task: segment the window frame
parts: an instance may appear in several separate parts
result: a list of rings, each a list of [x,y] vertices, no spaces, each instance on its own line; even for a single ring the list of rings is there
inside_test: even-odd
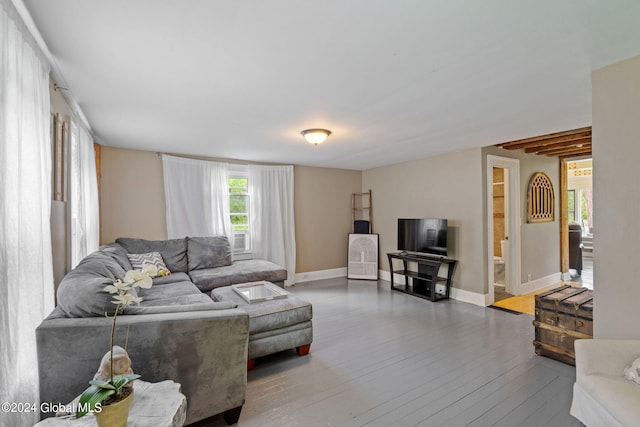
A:
[[[234,230],[234,224],[231,222],[232,242],[232,252],[234,255],[239,254],[252,254],[252,239],[250,221],[250,206],[251,200],[248,189],[248,167],[244,165],[229,165],[228,172],[228,186],[229,206],[231,207],[231,197],[235,195],[245,196],[247,201],[246,206],[246,212],[230,212],[229,220],[231,221],[231,216],[236,215],[245,215],[247,220],[246,223],[247,230]],[[240,188],[231,186],[231,179],[246,179],[247,183],[246,192],[231,192],[232,188]],[[238,250],[235,246],[235,235],[240,232],[245,235],[245,243],[244,248]]]

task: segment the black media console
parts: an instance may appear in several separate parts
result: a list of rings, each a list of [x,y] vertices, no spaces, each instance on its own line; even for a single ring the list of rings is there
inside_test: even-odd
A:
[[[449,298],[452,277],[458,260],[430,255],[421,255],[404,252],[387,253],[390,267],[391,279],[391,289],[402,292],[433,301]],[[394,274],[404,275],[404,284],[394,284]],[[393,259],[402,261],[404,267],[399,270],[394,270],[393,263]],[[447,277],[438,277],[441,265],[445,265],[447,269]],[[436,284],[444,284],[445,293],[440,293],[436,292]],[[409,269],[409,263],[417,263],[417,271]]]

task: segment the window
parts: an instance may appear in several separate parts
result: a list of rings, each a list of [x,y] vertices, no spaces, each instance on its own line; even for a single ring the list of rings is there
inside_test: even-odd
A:
[[[249,206],[248,181],[247,175],[230,170],[229,179],[229,203],[231,224],[233,236],[233,252],[248,252],[251,248],[250,228],[249,227]]]

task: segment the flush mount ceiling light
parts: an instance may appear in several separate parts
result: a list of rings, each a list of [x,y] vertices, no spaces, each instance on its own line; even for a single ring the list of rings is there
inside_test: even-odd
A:
[[[319,144],[325,141],[331,133],[331,131],[324,129],[308,129],[300,132],[308,142],[317,146]]]

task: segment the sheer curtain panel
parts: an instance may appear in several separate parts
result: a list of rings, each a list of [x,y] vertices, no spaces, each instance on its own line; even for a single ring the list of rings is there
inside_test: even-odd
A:
[[[49,66],[9,0],[0,0],[0,246],[0,402],[20,402],[39,403],[38,363],[36,350],[35,329],[54,306],[54,295],[50,226],[51,180],[50,103],[49,94]],[[0,426],[33,425],[39,418],[38,412],[14,413],[0,410]]]
[[[71,267],[74,267],[85,257],[99,248],[99,211],[95,153],[92,136],[86,128],[76,120],[71,122],[70,171],[70,195],[69,199],[71,214]]]
[[[227,165],[223,163],[189,159],[166,155],[162,155],[166,210],[167,233],[169,238],[182,238],[186,236],[208,236],[223,235],[227,236],[233,246],[231,230],[228,187],[229,189]]]
[[[294,206],[294,177],[293,166],[269,166],[249,165],[250,216],[253,244],[253,254],[255,258],[265,259],[285,267],[288,277],[284,285],[289,286],[295,283],[295,270],[296,258],[295,235]]]

